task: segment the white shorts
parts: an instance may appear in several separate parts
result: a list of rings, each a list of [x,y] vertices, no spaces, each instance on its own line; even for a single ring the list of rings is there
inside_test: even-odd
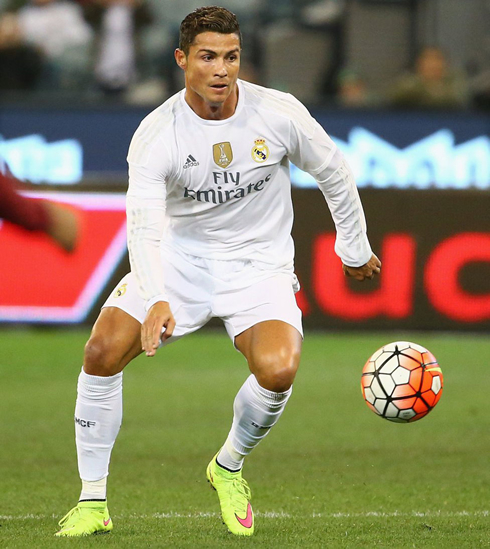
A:
[[[232,340],[245,330],[260,322],[270,320],[281,320],[293,326],[303,336],[301,311],[298,306],[294,294],[300,288],[297,279],[293,272],[288,270],[271,270],[250,260],[240,260],[226,261],[199,258],[174,251],[166,255],[164,260],[165,284],[170,306],[176,322],[174,333],[164,344],[170,343],[201,328],[212,318],[216,317],[222,319],[229,336]],[[129,273],[120,282],[102,307],[118,307],[142,323],[146,317],[145,304],[139,295],[133,274]]]

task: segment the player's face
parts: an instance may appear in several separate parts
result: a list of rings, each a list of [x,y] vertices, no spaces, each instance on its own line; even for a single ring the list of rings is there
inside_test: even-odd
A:
[[[186,56],[183,51],[177,50],[175,55],[177,62],[185,71],[186,93],[186,100],[197,114],[205,118],[224,117],[231,116],[236,108],[237,94],[237,88],[236,83],[240,66],[240,42],[237,34],[225,34],[213,32],[204,32],[197,35]]]

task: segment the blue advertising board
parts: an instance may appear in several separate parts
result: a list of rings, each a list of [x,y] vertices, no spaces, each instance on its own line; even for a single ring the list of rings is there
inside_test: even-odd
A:
[[[359,187],[415,189],[490,189],[490,116],[479,113],[451,113],[329,110],[313,110],[312,113],[344,152],[352,168]],[[113,182],[122,183],[126,178],[126,156],[131,136],[148,111],[140,108],[59,108],[0,108],[0,156],[17,177],[36,183],[66,184],[71,185],[94,180],[109,184]],[[291,172],[293,185],[303,188],[315,187],[315,181],[292,165]]]

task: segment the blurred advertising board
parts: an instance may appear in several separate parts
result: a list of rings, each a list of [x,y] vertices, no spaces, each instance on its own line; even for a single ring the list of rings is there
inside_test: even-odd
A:
[[[301,285],[297,298],[304,315],[306,329],[455,330],[488,331],[490,325],[490,194],[479,191],[409,191],[364,189],[361,194],[368,222],[368,233],[374,250],[383,262],[382,277],[361,283],[344,277],[339,259],[333,252],[335,232],[326,204],[319,190],[294,189],[295,221],[293,232],[296,246],[296,269]],[[37,193],[71,204],[82,220],[82,235],[76,252],[70,255],[61,251],[44,236],[35,236],[6,223],[0,223],[0,322],[22,322],[42,324],[92,322],[106,297],[129,267],[127,259],[124,195],[119,193]]]

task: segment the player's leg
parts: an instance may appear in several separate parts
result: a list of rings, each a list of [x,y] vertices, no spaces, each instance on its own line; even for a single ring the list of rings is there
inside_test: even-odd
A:
[[[130,361],[141,353],[140,324],[137,320],[118,307],[103,308],[94,326],[90,337],[85,347],[84,364],[78,380],[78,392],[75,413],[75,425],[79,472],[82,480],[82,489],[80,500],[106,499],[106,482],[111,452],[122,421],[122,370]]]
[[[130,273],[122,280],[106,302],[85,347],[84,366],[79,378],[76,411],[76,437],[80,476],[82,480],[81,502],[62,521],[62,528],[58,534],[62,536],[75,536],[104,532],[112,529],[106,501],[106,485],[110,456],[122,419],[122,377],[124,367],[134,358],[142,352],[141,339],[141,325],[146,315],[144,304],[138,294],[136,281]],[[202,286],[203,274],[185,260],[170,252],[165,257],[166,285],[170,302],[177,324],[173,336],[165,341],[164,346],[198,329],[210,319],[211,312],[206,291]],[[201,286],[193,285],[192,280],[201,280]]]
[[[244,458],[257,446],[279,419],[291,394],[293,381],[299,364],[302,339],[301,334],[292,326],[279,320],[271,320],[256,324],[235,338],[235,345],[244,355],[248,361],[251,374],[240,389],[234,401],[234,415],[232,427],[224,446],[208,466],[207,475],[209,480],[218,493],[223,519],[231,532],[238,535],[252,535],[254,530],[254,520],[251,502],[251,492],[241,473]]]
[[[94,326],[90,337],[85,347],[84,364],[78,380],[78,391],[75,412],[75,426],[79,473],[82,481],[82,489],[78,505],[60,522],[61,529],[56,536],[79,536],[107,532],[112,529],[112,522],[108,513],[106,497],[106,480],[108,475],[110,457],[122,420],[122,371],[127,364],[141,352],[140,329],[140,322],[122,309],[115,307],[104,307],[101,312]]]
[[[277,320],[270,320],[258,323],[237,336],[235,340],[236,347],[246,358],[252,375],[248,377],[235,398],[233,424],[227,440],[218,457],[219,463],[231,470],[240,470],[244,459],[267,434],[271,428],[279,419],[292,392],[292,386],[299,364],[303,337],[293,325]]]
[[[241,472],[245,456],[251,452],[267,434],[280,417],[291,394],[293,381],[299,365],[302,342],[301,313],[296,305],[291,277],[283,274],[261,282],[246,290],[245,295],[234,296],[238,304],[242,299],[246,305],[240,313],[225,320],[228,331],[234,338],[235,346],[247,359],[251,373],[239,391],[234,402],[234,414],[232,426],[225,444],[208,466],[208,478],[218,493],[223,518],[230,531],[239,535],[252,535],[254,528],[253,512],[250,504],[251,494]]]

